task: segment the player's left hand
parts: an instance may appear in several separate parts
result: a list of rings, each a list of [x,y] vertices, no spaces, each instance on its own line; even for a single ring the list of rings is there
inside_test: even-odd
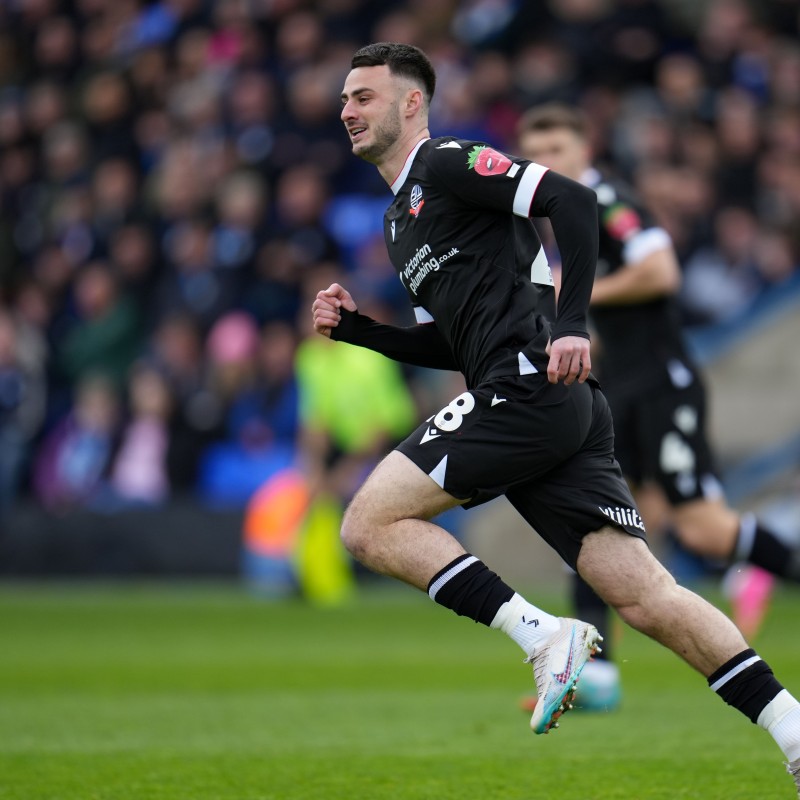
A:
[[[580,384],[587,379],[591,368],[590,345],[590,339],[574,336],[567,336],[548,343],[546,350],[550,357],[547,373],[549,382],[556,384],[562,379],[566,385],[571,385],[576,379]]]

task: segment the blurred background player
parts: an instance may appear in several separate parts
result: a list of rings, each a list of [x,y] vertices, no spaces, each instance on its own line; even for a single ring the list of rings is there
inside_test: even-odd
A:
[[[681,271],[671,239],[625,183],[603,174],[593,165],[588,122],[581,112],[562,103],[548,103],[531,109],[518,121],[519,153],[596,190],[600,236],[598,264],[589,313],[600,342],[595,364],[614,418],[616,456],[638,499],[648,530],[656,530],[657,509],[667,502],[669,522],[680,544],[693,553],[729,563],[748,562],[758,568],[746,570],[733,604],[734,619],[747,637],[753,637],[763,617],[776,576],[800,582],[800,553],[749,513],[741,515],[728,506],[714,468],[713,457],[706,433],[706,398],[702,378],[685,347],[676,296],[681,282]],[[573,575],[572,601],[580,618],[590,620],[605,636],[604,657],[584,670],[578,706],[613,709],[620,701],[619,668],[609,660],[612,642],[608,632],[608,608],[578,575]]]

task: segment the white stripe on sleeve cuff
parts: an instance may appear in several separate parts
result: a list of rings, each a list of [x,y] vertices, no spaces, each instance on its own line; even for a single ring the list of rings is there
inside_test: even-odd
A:
[[[532,161],[526,168],[518,185],[513,204],[513,213],[518,216],[529,218],[532,201],[541,179],[549,169]]]

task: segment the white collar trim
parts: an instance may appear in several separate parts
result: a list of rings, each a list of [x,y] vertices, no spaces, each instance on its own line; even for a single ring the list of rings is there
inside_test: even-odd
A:
[[[414,147],[407,157],[404,164],[403,168],[398,176],[392,184],[390,188],[394,195],[396,195],[402,187],[407,178],[417,152],[424,142],[429,141],[431,137],[427,137],[420,140]]]

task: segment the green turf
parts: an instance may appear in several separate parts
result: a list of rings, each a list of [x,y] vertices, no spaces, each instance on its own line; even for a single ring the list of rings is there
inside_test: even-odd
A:
[[[617,646],[624,677],[624,708],[616,714],[568,714],[560,730],[543,738],[534,736],[516,703],[532,684],[518,649],[501,635],[454,616],[408,588],[363,591],[359,604],[336,611],[256,599],[233,587],[86,587],[0,586],[0,799],[5,800],[339,800],[467,800],[553,798],[561,800],[792,798],[793,789],[771,737],[722,704],[697,676],[672,655],[629,630]],[[796,694],[800,689],[796,591],[783,590],[756,645]],[[563,612],[563,599],[552,596],[536,598]]]

